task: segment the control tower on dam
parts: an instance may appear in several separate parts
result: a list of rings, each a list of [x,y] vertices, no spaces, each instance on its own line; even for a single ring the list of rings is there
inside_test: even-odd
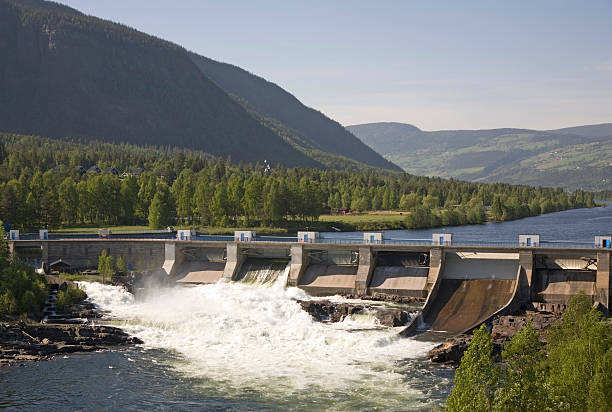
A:
[[[573,295],[583,292],[607,312],[610,307],[611,259],[610,236],[598,236],[591,246],[567,247],[547,245],[536,235],[522,235],[516,245],[455,245],[450,234],[433,235],[431,241],[397,242],[384,241],[382,233],[365,233],[362,239],[336,243],[337,239],[321,239],[315,232],[300,232],[297,238],[258,238],[254,232],[238,232],[232,237],[214,237],[196,236],[190,231],[181,231],[170,238],[103,237],[77,238],[45,236],[37,238],[13,236],[8,240],[12,257],[29,263],[46,272],[58,270],[73,271],[95,268],[102,252],[115,257],[123,256],[131,270],[162,273],[181,284],[208,284],[223,281],[266,283],[273,281],[283,273],[287,275],[287,286],[301,288],[314,297],[332,295],[409,297],[425,301],[418,319],[404,332],[407,336],[422,328],[455,335],[467,331],[496,315],[512,312],[525,305],[551,311],[563,309]]]

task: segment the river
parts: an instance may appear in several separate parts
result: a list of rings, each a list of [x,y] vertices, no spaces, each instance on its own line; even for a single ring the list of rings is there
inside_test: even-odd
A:
[[[428,410],[443,404],[451,389],[454,370],[431,364],[424,357],[434,343],[396,337],[399,328],[383,328],[378,326],[373,316],[359,315],[336,324],[315,323],[300,307],[296,300],[308,298],[302,290],[283,287],[287,275],[286,271],[271,285],[228,283],[159,290],[137,299],[120,288],[88,283],[86,289],[92,300],[107,312],[106,322],[119,326],[144,340],[144,345],[94,353],[70,355],[45,362],[32,363],[0,369],[0,407],[23,410],[300,410]],[[594,235],[612,233],[612,207],[567,211],[505,223],[448,228],[458,240],[475,241],[484,237],[514,242],[520,233],[540,233],[545,240],[591,241]],[[429,237],[438,230],[386,232],[387,238],[408,239]],[[360,234],[326,234],[326,236],[354,237]]]

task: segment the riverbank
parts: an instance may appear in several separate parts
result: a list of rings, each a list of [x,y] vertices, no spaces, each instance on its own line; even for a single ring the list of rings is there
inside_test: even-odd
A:
[[[17,364],[23,362],[48,360],[55,356],[78,352],[90,352],[108,349],[114,346],[130,345],[143,343],[140,339],[130,336],[120,329],[108,326],[92,325],[58,324],[46,324],[21,321],[14,321],[0,322],[0,366]]]
[[[50,359],[57,355],[79,352],[90,352],[107,349],[116,346],[130,345],[143,343],[140,339],[130,336],[119,328],[92,324],[92,320],[103,317],[94,304],[82,300],[85,294],[73,284],[53,276],[45,276],[50,289],[49,295],[43,309],[44,319],[23,316],[19,318],[6,316],[0,320],[0,366],[29,361],[40,361]],[[71,291],[76,291],[80,292],[78,299],[69,299],[62,295]]]
[[[528,310],[513,315],[497,316],[491,322],[491,337],[494,347],[494,355],[499,357],[504,347],[517,332],[526,325],[530,323],[538,334],[541,342],[547,343],[547,334],[549,327],[561,319],[562,312],[549,312]],[[462,357],[473,337],[471,333],[447,338],[445,342],[428,351],[428,358],[431,362],[443,364],[455,367],[459,365]]]

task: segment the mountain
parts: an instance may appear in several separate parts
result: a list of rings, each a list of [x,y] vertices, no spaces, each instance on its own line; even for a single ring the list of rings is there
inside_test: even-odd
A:
[[[145,145],[186,147],[244,162],[267,161],[288,166],[361,168],[367,165],[392,169],[397,167],[384,159],[349,133],[332,135],[303,128],[297,131],[265,111],[254,98],[240,100],[240,93],[231,96],[226,90],[233,89],[230,85],[221,86],[209,78],[194,61],[194,56],[179,46],[118,24],[85,15],[69,7],[40,0],[0,0],[0,131],[69,139],[98,140]],[[361,150],[349,150],[346,154],[338,149],[352,139]],[[325,146],[312,144],[319,139],[333,140],[342,137],[340,143],[330,142]],[[334,123],[319,113],[321,123]],[[278,87],[277,93],[287,93]],[[294,105],[302,105],[295,99]],[[305,112],[313,110],[303,107]]]
[[[338,123],[328,118],[320,112],[306,106],[292,95],[277,85],[233,65],[219,62],[192,53],[191,58],[204,74],[246,106],[255,112],[257,116],[284,126],[284,131],[289,139],[296,144],[301,146],[313,153],[330,153],[350,158],[369,165],[389,169],[399,169],[363,143]]]
[[[496,182],[563,187],[569,189],[602,190],[612,189],[612,124],[592,125],[545,131],[506,128],[502,129],[472,130],[423,131],[412,125],[399,123],[373,123],[350,126],[346,128],[375,150],[410,173],[433,176],[448,177],[484,182]]]

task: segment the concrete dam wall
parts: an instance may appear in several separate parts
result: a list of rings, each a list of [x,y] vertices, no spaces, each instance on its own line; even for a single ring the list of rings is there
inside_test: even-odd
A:
[[[345,295],[369,296],[378,294],[426,299],[418,323],[411,325],[412,331],[420,328],[453,334],[468,330],[501,311],[526,304],[552,310],[564,306],[574,294],[582,291],[606,308],[610,306],[610,251],[591,249],[549,249],[529,247],[429,246],[372,244],[368,245],[273,242],[237,242],[97,239],[93,240],[22,240],[9,242],[12,257],[27,261],[40,261],[47,268],[58,260],[74,270],[97,267],[98,257],[104,250],[113,257],[123,256],[133,270],[162,270],[178,283],[205,284],[222,280],[249,283],[271,283],[286,275],[286,285],[301,288],[314,296]]]
[[[451,334],[461,333],[480,324],[510,304],[515,296],[519,279],[519,254],[450,252],[446,254],[444,265],[436,295],[430,300],[422,312],[422,320],[429,330]]]

